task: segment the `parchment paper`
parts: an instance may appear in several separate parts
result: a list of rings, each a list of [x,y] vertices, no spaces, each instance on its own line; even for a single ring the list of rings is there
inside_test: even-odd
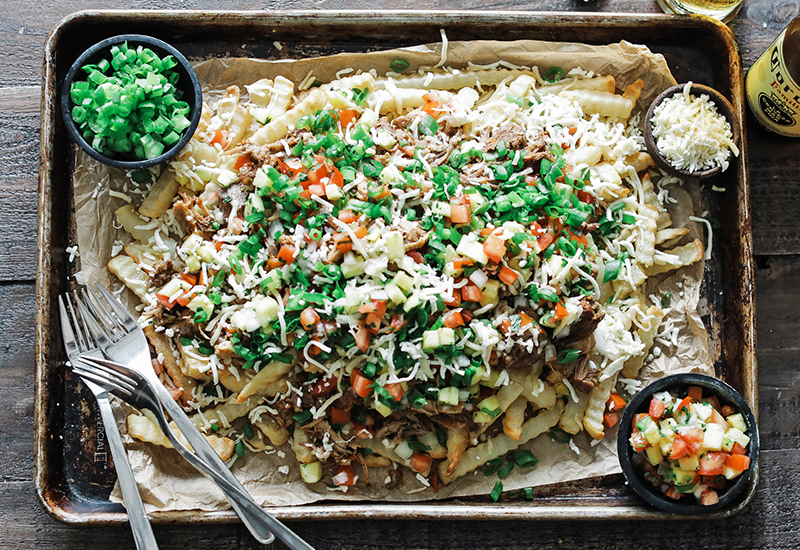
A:
[[[480,65],[503,61],[523,66],[538,66],[542,73],[556,65],[566,72],[576,67],[599,74],[613,74],[620,90],[640,77],[646,84],[635,111],[643,115],[652,99],[665,88],[675,83],[662,56],[651,53],[647,48],[623,42],[606,46],[534,41],[479,41],[449,43],[445,66],[464,69],[469,62]],[[311,486],[302,483],[293,451],[288,446],[265,453],[248,453],[231,468],[258,502],[266,506],[297,505],[324,499],[414,501],[489,493],[497,480],[479,473],[468,475],[435,493],[407,471],[402,485],[390,492],[384,488],[386,469],[371,469],[369,486],[358,485],[345,492],[327,487],[324,481]],[[110,195],[110,189],[130,195],[136,203],[145,189],[141,189],[120,171],[101,165],[82,153],[77,153],[74,181],[75,211],[82,280],[120,287],[104,266],[126,236],[114,228],[113,212],[127,201]],[[346,54],[314,59],[269,61],[246,59],[214,59],[197,64],[196,69],[204,88],[204,100],[212,106],[228,85],[247,85],[261,78],[283,75],[299,84],[312,71],[318,81],[329,82],[340,70],[367,71],[375,68],[380,76],[386,73],[392,60],[403,58],[411,64],[405,75],[422,66],[432,66],[440,61],[442,43],[389,51],[360,54]],[[703,267],[698,263],[662,281],[649,281],[648,293],[660,297],[668,289],[674,297],[665,322],[676,329],[656,343],[652,359],[639,378],[644,383],[670,373],[692,371],[714,374],[706,333],[697,311]],[[218,489],[184,462],[175,451],[128,440],[129,458],[149,511],[198,509],[209,511],[225,509],[229,506]],[[540,461],[534,468],[517,468],[503,480],[505,491],[599,476],[620,472],[615,450],[616,432],[613,428],[599,444],[591,446],[591,438],[583,432],[574,438],[579,454],[564,443],[554,442],[545,434],[522,448],[530,449]],[[686,220],[689,215],[700,216],[700,191],[697,183],[670,184],[670,195],[679,199],[677,205],[670,205],[675,227],[687,226],[691,231],[686,240],[704,237],[697,223]],[[120,421],[129,409],[117,406]],[[111,499],[119,501],[120,494],[116,488]],[[123,295],[136,304],[127,290]]]

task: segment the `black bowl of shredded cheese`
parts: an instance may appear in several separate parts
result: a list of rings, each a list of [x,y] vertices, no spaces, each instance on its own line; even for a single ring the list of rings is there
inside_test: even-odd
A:
[[[725,171],[739,155],[738,145],[740,137],[739,123],[731,105],[723,95],[712,88],[699,84],[689,82],[673,86],[665,90],[652,102],[645,119],[645,140],[647,149],[657,166],[666,173],[681,178],[705,179]]]

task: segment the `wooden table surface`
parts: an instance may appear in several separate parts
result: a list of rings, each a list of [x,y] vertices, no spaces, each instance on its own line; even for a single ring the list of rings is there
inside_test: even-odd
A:
[[[748,113],[747,126],[756,266],[760,421],[762,451],[760,488],[751,506],[740,515],[725,521],[698,521],[683,525],[672,522],[484,522],[380,521],[292,523],[297,532],[318,549],[371,548],[556,548],[569,549],[622,548],[722,549],[739,548],[787,549],[800,547],[800,393],[797,383],[800,369],[800,139],[781,138],[764,131]],[[1,0],[0,5],[0,235],[8,248],[0,257],[0,329],[0,479],[0,549],[61,549],[134,548],[127,526],[90,528],[65,525],[49,517],[37,502],[33,478],[33,437],[36,222],[42,51],[46,35],[64,15],[83,9],[395,9],[398,2],[382,0],[266,0],[138,0]],[[747,0],[738,16],[730,23],[739,44],[745,70],[800,10],[797,0]],[[483,0],[406,0],[403,9],[472,9],[660,13],[656,0],[542,0],[538,2]],[[208,527],[156,525],[155,532],[161,549],[254,548],[259,546],[240,524]]]

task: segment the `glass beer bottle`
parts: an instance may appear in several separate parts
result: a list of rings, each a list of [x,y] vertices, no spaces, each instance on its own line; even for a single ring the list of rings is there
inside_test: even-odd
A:
[[[748,103],[757,120],[768,129],[783,136],[800,137],[800,16],[795,18],[753,65],[749,70],[746,81],[746,94]]]

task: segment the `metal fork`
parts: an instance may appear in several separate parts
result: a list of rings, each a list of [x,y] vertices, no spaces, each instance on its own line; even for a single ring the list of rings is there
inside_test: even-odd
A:
[[[96,284],[98,294],[89,289],[94,301],[86,300],[78,302],[82,312],[86,310],[87,324],[89,329],[100,347],[109,358],[125,365],[143,376],[154,390],[156,397],[188,441],[195,453],[231,485],[240,489],[237,493],[227,492],[221,487],[232,506],[252,535],[261,543],[268,544],[274,540],[274,536],[269,527],[270,523],[266,518],[266,513],[256,516],[244,513],[238,497],[240,493],[247,495],[247,499],[258,506],[233,474],[165,388],[152,367],[149,345],[143,331],[136,320],[114,296],[100,285]],[[91,314],[87,308],[92,308]]]
[[[157,550],[158,546],[144,507],[111,406],[107,390],[82,377],[83,382],[96,398],[106,433],[106,439],[110,448],[137,550]],[[59,295],[60,319],[64,343],[71,366],[75,369],[80,359],[102,357],[102,352],[95,344],[88,330],[76,313],[69,296],[65,294],[64,299]]]
[[[273,533],[292,550],[314,550],[311,546],[258,505],[248,498],[247,494],[229,482],[188,449],[174,433],[153,389],[148,380],[136,371],[116,362],[95,358],[83,358],[80,365],[75,367],[77,372],[108,390],[113,391],[125,401],[140,409],[146,408],[154,412],[160,427],[170,442],[187,461],[202,473],[209,477],[229,493],[234,493],[242,497],[242,505],[247,513],[263,516],[263,520],[268,522]]]

